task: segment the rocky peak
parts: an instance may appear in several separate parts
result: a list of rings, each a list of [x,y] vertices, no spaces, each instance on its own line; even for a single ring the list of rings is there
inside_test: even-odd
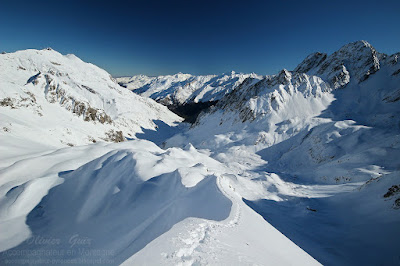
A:
[[[334,89],[346,86],[353,79],[359,83],[365,81],[368,77],[376,72],[380,69],[380,61],[379,59],[380,55],[371,44],[365,41],[355,41],[357,42],[350,43],[340,48],[339,50],[328,56],[326,54],[316,53],[310,55],[301,63],[295,68],[294,72],[301,72],[319,76],[329,83]]]
[[[280,71],[280,74],[279,72],[277,79],[278,77],[278,83],[285,84],[287,84],[291,78],[292,76],[292,75],[288,70],[284,69]]]

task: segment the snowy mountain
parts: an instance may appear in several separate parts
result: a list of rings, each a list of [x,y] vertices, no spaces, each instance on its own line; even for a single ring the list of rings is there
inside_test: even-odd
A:
[[[367,41],[358,41],[346,45],[331,55],[318,52],[310,55],[301,63],[295,68],[295,72],[305,73],[319,76],[328,82],[334,89],[346,86],[350,81],[350,79],[354,79],[359,83],[367,80],[370,76],[378,71],[382,66],[393,65],[397,64],[399,53],[389,56],[378,52]],[[392,75],[395,75],[399,68],[398,65]]]
[[[216,145],[214,136],[229,131],[234,131],[237,139],[238,132],[244,129],[260,135],[262,139],[245,137],[248,144],[262,142],[270,146],[296,134],[302,129],[311,127],[314,122],[319,123],[328,119],[337,121],[352,120],[356,121],[363,125],[391,129],[399,128],[399,97],[400,63],[397,62],[398,54],[390,56],[377,53],[371,45],[364,41],[346,45],[336,52],[329,56],[321,56],[322,59],[311,60],[317,53],[309,56],[293,71],[282,70],[279,74],[265,77],[261,79],[247,78],[231,92],[221,99],[215,107],[200,116],[192,130],[203,130],[202,125],[214,124],[203,131],[210,134],[192,134],[203,139],[201,143],[212,143],[211,146]],[[346,84],[342,84],[341,89],[331,82],[335,72],[330,71],[335,68],[339,63],[345,68],[349,70]],[[371,61],[374,55],[379,55],[379,59],[371,66]],[[372,73],[371,69],[374,64],[379,65],[379,69]],[[362,49],[362,53],[356,55],[355,51]],[[346,55],[353,55],[345,60]],[[343,55],[342,59],[337,55]]]
[[[285,70],[276,75],[268,76],[261,80],[247,79],[209,111],[203,112],[189,130],[175,136],[167,141],[167,146],[181,146],[185,143],[191,142],[195,147],[208,150],[212,157],[239,173],[235,187],[250,206],[311,255],[324,264],[397,263],[394,247],[400,232],[396,224],[400,221],[400,200],[398,192],[400,147],[399,143],[400,115],[399,86],[400,82],[398,54],[389,56],[378,52],[364,40],[346,45],[331,55],[316,53],[309,56],[292,72]],[[285,214],[297,221],[298,226],[288,223]],[[355,232],[351,230],[355,227],[363,228]],[[326,224],[336,224],[332,228]],[[340,235],[340,240],[332,235]],[[365,255],[369,252],[376,255]]]
[[[31,141],[35,143],[43,143],[43,137],[47,138],[45,143],[55,147],[79,145],[100,141],[122,141],[126,138],[134,138],[137,132],[142,132],[142,128],[151,129],[157,127],[152,120],[159,120],[171,125],[182,120],[165,107],[149,99],[141,97],[119,86],[107,72],[72,55],[63,55],[50,49],[42,50],[28,50],[0,55],[0,110],[2,118],[0,124],[1,130],[0,134],[3,141],[17,143],[21,141]]]
[[[52,50],[30,50],[0,55],[1,152],[0,175],[0,264],[72,264],[85,265],[99,263],[111,265],[303,265],[399,265],[397,242],[400,236],[400,133],[400,71],[399,54],[387,55],[378,52],[364,40],[344,46],[331,55],[316,53],[309,56],[293,71],[283,70],[275,75],[264,76],[231,73],[218,76],[194,76],[186,74],[156,77],[139,76],[117,79],[122,87],[104,71],[71,55],[64,56]],[[148,97],[166,105],[186,105],[219,101],[200,115],[192,125],[178,124],[182,120],[160,104]],[[129,141],[109,144],[124,138]]]
[[[166,139],[181,119],[153,100],[141,97],[118,85],[106,72],[71,55],[64,56],[52,50],[28,50],[0,56],[1,119],[0,210],[0,262],[8,264],[113,264],[187,264],[191,263],[210,264],[263,264],[270,262],[289,265],[298,262],[314,265],[319,263],[264,220],[244,203],[231,185],[236,173],[191,145],[180,148],[161,149],[151,142],[143,140],[132,140],[114,144],[108,142],[140,137],[150,139],[154,136]]]
[[[250,74],[235,73],[233,70],[231,73],[227,73],[220,75],[213,75],[197,76],[179,73],[174,75],[161,76],[155,77],[150,77],[143,75],[128,77],[116,78],[119,84],[143,96],[151,98],[165,105],[181,105],[190,103],[207,102],[212,102],[220,100],[225,95],[234,89],[248,77],[260,79],[263,77],[254,73]]]

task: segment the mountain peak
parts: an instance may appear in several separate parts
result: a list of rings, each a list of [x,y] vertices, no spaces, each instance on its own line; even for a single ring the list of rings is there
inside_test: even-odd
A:
[[[297,66],[294,71],[319,76],[329,83],[334,89],[346,86],[352,78],[359,83],[363,81],[380,69],[379,54],[371,44],[364,40],[354,42],[350,43],[343,46],[337,51],[330,55],[318,52],[310,55]]]
[[[376,51],[374,47],[368,42],[364,40],[360,40],[360,41],[353,42],[345,45],[340,48],[337,52],[348,53],[360,53],[360,52],[369,54],[372,53],[376,53]]]
[[[290,80],[290,79],[292,75],[288,70],[284,69],[282,69],[278,75],[278,81],[283,84],[286,84],[287,81]]]

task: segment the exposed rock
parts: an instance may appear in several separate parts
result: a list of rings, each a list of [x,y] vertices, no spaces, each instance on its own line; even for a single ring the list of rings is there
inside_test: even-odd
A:
[[[396,102],[400,100],[400,89],[398,90],[397,90],[393,92],[392,92],[388,95],[387,95],[383,98],[383,102],[384,101],[388,103],[392,103]]]
[[[5,107],[11,107],[13,109],[15,108],[13,99],[9,98],[11,97],[7,97],[1,100],[0,101],[0,106]]]
[[[63,83],[59,84],[55,84],[53,76],[59,72],[51,71],[45,74],[44,75],[46,81],[45,88],[45,97],[50,103],[54,103],[58,102],[62,106],[63,106],[68,110],[77,115],[83,117],[84,121],[98,121],[103,124],[107,123],[111,124],[113,119],[102,110],[91,107],[89,103],[83,102],[76,100],[72,96],[68,96],[66,92],[62,87]],[[35,85],[39,85],[39,78],[41,74],[40,72],[29,79],[27,83],[31,82]],[[92,93],[96,93],[94,90],[84,85],[81,86],[86,89]],[[33,94],[30,95],[33,96]]]
[[[393,196],[400,192],[400,185],[393,185],[393,186],[389,188],[387,193],[385,193],[383,197],[386,198],[392,197]]]
[[[314,212],[317,212],[317,210],[309,207],[307,207],[307,210]]]
[[[400,69],[396,70],[396,71],[392,73],[392,77],[393,76],[400,74]]]
[[[106,131],[106,136],[105,140],[108,141],[116,142],[116,143],[125,141],[125,139],[123,135],[122,131],[117,131],[111,130],[107,132]]]
[[[93,89],[87,86],[83,85],[81,86],[90,92],[94,94],[97,92]]]
[[[78,101],[75,101],[75,103],[73,107],[73,113],[77,114],[79,116],[83,116],[85,112],[86,107],[85,104]]]
[[[95,121],[97,117],[96,115],[97,111],[96,109],[89,107],[88,107],[86,111],[84,120],[87,121]]]
[[[393,208],[396,209],[400,209],[400,198],[399,198],[397,199],[396,199],[393,205]]]

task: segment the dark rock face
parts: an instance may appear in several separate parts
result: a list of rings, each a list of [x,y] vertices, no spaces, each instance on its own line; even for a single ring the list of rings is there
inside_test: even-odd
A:
[[[192,102],[180,105],[167,105],[168,108],[173,112],[185,119],[185,122],[192,123],[194,123],[199,115],[202,111],[206,111],[208,109],[212,106],[216,105],[219,101],[210,101],[208,102],[202,102],[196,103]]]
[[[396,76],[396,75],[400,74],[400,69],[396,70],[396,71],[392,73],[392,76]]]
[[[0,107],[10,107],[11,109],[26,108],[37,104],[35,96],[30,92],[25,92],[27,97],[22,97],[20,94],[19,98],[14,98],[8,97],[1,99],[0,100]]]
[[[5,107],[11,107],[12,109],[16,108],[14,106],[13,100],[9,97],[7,97],[1,100],[0,101],[0,106]]]
[[[400,185],[393,185],[393,186],[389,188],[387,193],[384,194],[384,197],[387,198],[388,198],[395,195],[400,192]]]
[[[387,193],[386,193],[382,196],[389,199],[395,197],[393,196],[398,196],[400,193],[400,185],[394,185],[388,189]],[[397,210],[398,209],[400,209],[400,197],[398,197],[395,201],[394,199],[393,205],[392,207]]]
[[[393,208],[396,209],[400,209],[400,198],[399,198],[395,200]]]

